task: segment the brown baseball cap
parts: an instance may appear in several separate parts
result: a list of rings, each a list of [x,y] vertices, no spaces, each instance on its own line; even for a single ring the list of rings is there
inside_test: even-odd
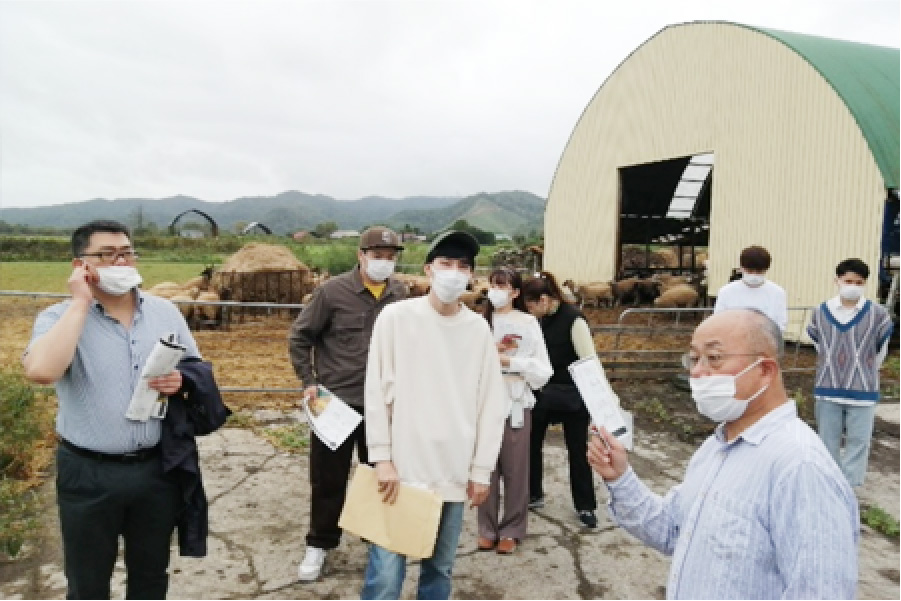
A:
[[[365,230],[360,237],[359,248],[364,251],[368,249],[377,248],[391,248],[400,251],[404,250],[399,235],[389,228],[382,226],[374,226]]]

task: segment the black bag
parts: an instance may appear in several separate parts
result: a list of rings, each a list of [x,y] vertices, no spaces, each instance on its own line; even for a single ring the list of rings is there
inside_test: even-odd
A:
[[[536,392],[536,409],[548,411],[556,411],[573,412],[581,410],[584,406],[582,398],[577,388],[574,384],[562,383],[549,383]]]

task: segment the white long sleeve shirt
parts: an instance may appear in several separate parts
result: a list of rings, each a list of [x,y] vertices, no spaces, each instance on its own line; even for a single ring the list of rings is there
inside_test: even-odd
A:
[[[786,293],[782,287],[768,280],[758,287],[750,287],[741,280],[736,280],[721,287],[717,295],[713,313],[728,309],[747,308],[753,308],[762,312],[775,322],[784,333],[788,322]]]
[[[385,307],[375,322],[369,351],[364,397],[366,431],[370,462],[392,461],[402,482],[427,486],[448,502],[465,500],[468,481],[488,484],[498,456],[510,403],[501,372],[500,361],[491,331],[485,319],[464,306],[454,316],[442,316],[430,304],[427,296],[397,302]]]
[[[495,342],[500,342],[505,335],[512,334],[519,336],[517,349],[510,353],[510,366],[502,371],[511,403],[510,415],[512,428],[521,428],[524,424],[524,410],[534,407],[536,400],[532,391],[545,385],[553,373],[540,325],[534,316],[515,309],[506,313],[495,313],[492,317]]]

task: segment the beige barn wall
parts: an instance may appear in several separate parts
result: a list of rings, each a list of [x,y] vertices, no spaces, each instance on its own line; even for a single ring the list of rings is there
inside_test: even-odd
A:
[[[755,243],[767,247],[775,258],[769,276],[787,290],[789,306],[813,306],[834,293],[832,270],[839,260],[854,256],[865,260],[873,269],[868,292],[874,297],[885,193],[882,177],[856,122],[826,80],[795,52],[767,35],[735,25],[706,23],[669,27],[640,47],[608,78],[584,111],[564,151],[550,189],[545,218],[545,267],[563,279],[608,280],[614,276],[618,217],[618,168],[711,151],[715,152],[710,234],[710,294],[726,282],[742,248]],[[799,331],[800,322],[788,327]]]

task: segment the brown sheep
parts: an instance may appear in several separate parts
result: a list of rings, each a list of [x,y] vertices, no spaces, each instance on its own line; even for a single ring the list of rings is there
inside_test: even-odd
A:
[[[199,319],[215,320],[220,307],[215,305],[199,305],[195,307],[195,314]],[[207,292],[201,292],[197,295],[195,300],[210,302],[216,302],[220,300],[219,294],[209,291]]]
[[[688,284],[683,284],[671,288],[654,300],[654,306],[661,308],[675,308],[679,307],[683,308],[696,307],[699,297],[697,290]]]
[[[580,308],[586,305],[591,304],[598,308],[603,306],[607,307],[612,306],[614,299],[611,283],[599,282],[591,282],[591,283],[580,285],[576,288],[575,293],[580,303]]]
[[[184,291],[179,291],[179,292],[169,297],[169,300],[176,304],[176,305],[186,320],[190,319],[194,311],[194,306],[189,302],[194,300],[194,298]]]

